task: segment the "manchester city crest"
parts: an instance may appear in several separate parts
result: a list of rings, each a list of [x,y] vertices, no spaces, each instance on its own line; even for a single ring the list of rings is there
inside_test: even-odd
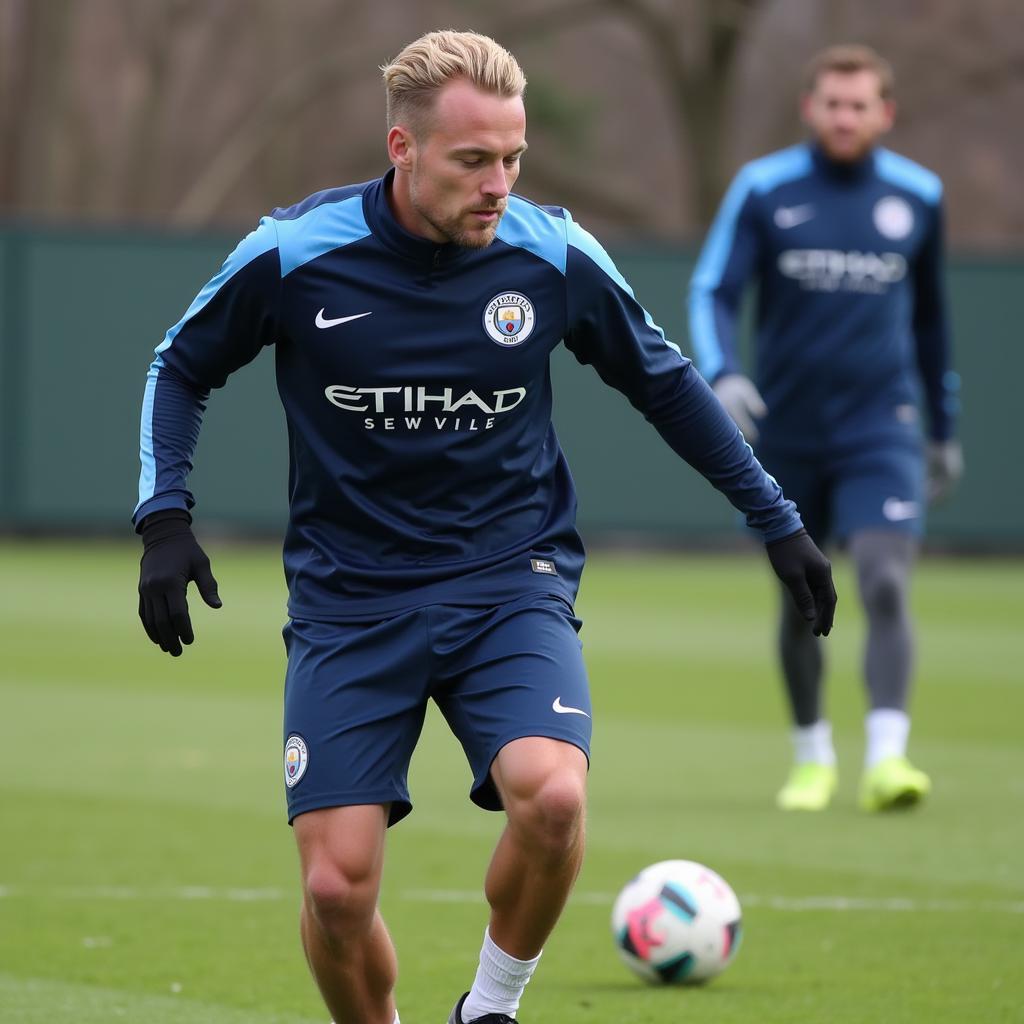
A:
[[[296,734],[291,734],[286,740],[284,762],[286,787],[292,788],[299,782],[305,773],[309,761],[307,747],[302,737]]]
[[[894,240],[899,240],[908,236],[914,228],[914,216],[912,208],[906,200],[897,196],[886,196],[876,203],[873,210],[873,218],[876,229],[886,238]]]
[[[516,346],[526,341],[532,332],[535,322],[534,308],[530,300],[520,293],[514,292],[505,292],[497,295],[487,303],[483,316],[483,325],[489,337],[495,342],[506,347]]]

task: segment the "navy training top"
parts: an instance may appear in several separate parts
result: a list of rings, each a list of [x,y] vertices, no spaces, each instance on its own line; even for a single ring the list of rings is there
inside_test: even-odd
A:
[[[744,165],[726,194],[706,240],[692,278],[689,301],[691,339],[701,372],[712,384],[720,375],[743,372],[737,347],[737,323],[743,289],[754,278],[758,283],[753,376],[770,412],[761,424],[761,445],[794,452],[836,450],[906,434],[908,422],[916,424],[916,405],[923,396],[931,438],[940,442],[954,436],[959,379],[952,371],[943,277],[942,184],[936,175],[906,158],[879,147],[857,164],[834,163],[815,145],[804,142]]]
[[[537,589],[575,598],[583,563],[573,484],[551,422],[550,353],[560,341],[640,409],[676,452],[723,492],[769,542],[802,527],[794,506],[761,467],[697,370],[655,325],[600,245],[561,208],[543,208],[512,194],[492,245],[477,250],[439,243],[405,232],[389,208],[390,171],[383,179],[322,192],[263,219],[235,250],[158,347],[148,375],[142,412],[140,493],[134,523],[156,510],[194,506],[187,479],[208,393],[269,345],[275,345],[278,389],[287,417],[290,449],[289,518],[283,556],[292,617],[331,620],[389,614],[431,603],[496,604]]]

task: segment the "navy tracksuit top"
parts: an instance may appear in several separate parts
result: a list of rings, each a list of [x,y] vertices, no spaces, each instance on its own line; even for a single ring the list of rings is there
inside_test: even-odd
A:
[[[942,184],[936,175],[908,159],[880,147],[854,165],[831,162],[816,145],[804,143],[745,164],[728,190],[701,252],[690,287],[690,335],[701,371],[710,382],[727,373],[743,373],[737,347],[737,324],[744,287],[755,278],[758,283],[753,375],[770,411],[761,425],[761,446],[782,452],[825,454],[904,435],[921,397],[928,413],[929,436],[939,442],[953,436],[959,380],[950,368],[951,354],[943,284]]]
[[[769,542],[801,528],[795,508],[760,466],[696,369],[655,325],[600,245],[561,208],[543,208],[512,194],[492,245],[479,250],[438,243],[406,233],[390,212],[390,174],[371,182],[321,192],[288,209],[276,211],[243,240],[164,339],[150,368],[142,413],[140,494],[133,521],[159,509],[193,507],[187,479],[208,392],[270,344],[275,348],[278,389],[286,413],[290,443],[289,520],[283,555],[293,617],[327,620],[389,614],[430,603],[495,604],[538,589],[575,597],[583,562],[573,483],[551,423],[550,353],[560,341],[640,410],[678,454],[727,495]]]

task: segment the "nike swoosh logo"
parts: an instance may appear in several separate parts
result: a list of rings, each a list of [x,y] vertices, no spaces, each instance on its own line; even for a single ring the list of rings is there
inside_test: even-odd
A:
[[[371,315],[373,311],[337,318],[329,319],[324,317],[325,309],[322,308],[317,314],[315,320],[316,326],[321,329],[324,329],[336,326]]]
[[[882,512],[885,518],[891,522],[895,522],[918,518],[920,514],[920,505],[914,501],[906,501],[890,496],[883,504]]]
[[[560,697],[556,697],[552,705],[552,710],[560,714],[578,714],[589,718],[590,716],[587,712],[581,709],[562,705]]]
[[[816,215],[812,205],[807,204],[794,207],[778,207],[774,214],[774,220],[777,226],[782,229],[787,229],[795,227],[811,219]]]

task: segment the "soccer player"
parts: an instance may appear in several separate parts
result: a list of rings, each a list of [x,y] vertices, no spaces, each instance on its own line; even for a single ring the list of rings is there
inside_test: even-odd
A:
[[[508,818],[484,881],[490,912],[475,980],[451,1013],[451,1024],[509,1024],[581,866],[592,709],[573,607],[583,562],[572,481],[551,424],[550,352],[560,341],[630,398],[676,451],[736,503],[767,543],[770,562],[798,601],[808,632],[829,633],[836,601],[828,562],[803,530],[797,511],[758,463],[698,371],[653,323],[603,249],[560,208],[541,208],[511,193],[525,148],[524,76],[513,56],[485,36],[445,31],[413,41],[386,69],[389,171],[380,179],[325,191],[265,218],[231,255],[157,349],[143,401],[140,497],[134,516],[144,547],[140,578],[140,616],[151,640],[173,656],[194,639],[185,592],[190,579],[210,606],[221,605],[207,559],[192,534],[187,479],[205,400],[235,370],[272,344],[290,438],[290,517],[283,554],[289,594],[283,747],[288,814],[298,846],[303,888],[300,935],[320,991],[337,1024],[393,1024],[396,958],[377,905],[387,827],[411,812],[406,772],[430,697],[435,700],[464,749],[473,773],[471,800]]]
[[[869,705],[860,804],[869,811],[913,805],[929,792],[930,779],[907,760],[908,699],[913,643],[907,603],[908,581],[923,525],[925,500],[943,497],[962,473],[962,455],[954,434],[958,379],[950,369],[950,344],[943,290],[942,186],[935,174],[877,144],[894,120],[892,71],[883,59],[867,47],[844,45],[825,50],[810,62],[801,110],[812,139],[749,163],[736,176],[716,216],[692,278],[689,309],[692,340],[701,370],[766,467],[797,503],[807,530],[819,545],[834,537],[845,544],[854,563],[868,627],[864,666]],[[821,810],[829,803],[838,781],[831,732],[822,707],[823,652],[787,599],[783,597],[779,633],[781,662],[794,724],[794,765],[776,800],[783,809]],[[737,323],[743,289],[753,279],[758,283],[754,382],[744,374],[737,346]],[[928,413],[928,441],[923,440],[917,405],[920,392]]]

